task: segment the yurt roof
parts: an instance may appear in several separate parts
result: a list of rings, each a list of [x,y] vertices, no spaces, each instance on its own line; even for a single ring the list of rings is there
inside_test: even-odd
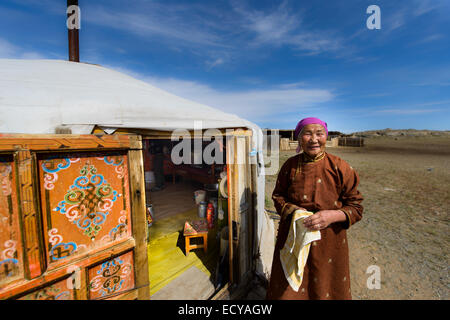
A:
[[[150,129],[169,131],[176,129],[194,129],[195,121],[201,121],[201,128],[214,128],[256,127],[255,125],[235,115],[195,102],[182,98],[125,74],[97,65],[58,60],[26,60],[0,59],[0,133],[31,133],[48,134],[55,133],[55,128],[62,126],[70,127],[73,134],[89,134],[95,125],[112,130],[116,128],[127,128]]]

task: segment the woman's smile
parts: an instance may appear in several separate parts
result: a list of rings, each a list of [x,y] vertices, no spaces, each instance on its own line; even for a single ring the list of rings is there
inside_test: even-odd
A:
[[[322,125],[318,124],[307,124],[301,131],[298,137],[299,144],[300,144],[302,149],[309,155],[313,157],[317,156],[325,149],[326,141],[326,136],[325,129]]]

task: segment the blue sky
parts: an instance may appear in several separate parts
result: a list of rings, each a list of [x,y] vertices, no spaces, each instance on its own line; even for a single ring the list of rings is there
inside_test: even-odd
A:
[[[240,116],[256,123],[263,128],[292,129],[302,117],[317,116],[328,122],[330,130],[346,132],[388,128],[450,130],[450,0],[369,1],[361,0],[329,1],[319,0],[310,1],[218,0],[211,1],[136,0],[78,0],[81,10],[80,61],[98,64],[124,72],[175,94]],[[39,59],[67,59],[66,0],[1,0],[0,5],[0,58]],[[367,7],[374,4],[381,8],[381,30],[370,30],[366,27]]]

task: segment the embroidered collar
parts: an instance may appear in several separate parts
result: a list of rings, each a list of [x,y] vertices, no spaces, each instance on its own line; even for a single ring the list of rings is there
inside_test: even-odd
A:
[[[302,164],[311,164],[319,161],[323,159],[324,158],[326,153],[324,152],[323,152],[319,154],[315,157],[314,158],[308,155],[304,152],[303,151],[300,155],[296,170],[292,179],[293,180],[294,180],[298,173],[301,172],[302,169],[301,168]]]
[[[321,160],[325,157],[325,153],[324,151],[317,155],[318,156],[313,157],[304,152],[302,152],[302,161],[305,163],[312,163],[317,162]]]

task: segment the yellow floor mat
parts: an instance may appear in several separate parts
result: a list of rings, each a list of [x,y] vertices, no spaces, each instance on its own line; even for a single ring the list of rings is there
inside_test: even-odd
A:
[[[149,230],[149,242],[148,246],[149,268],[150,290],[151,294],[155,293],[180,275],[190,267],[195,266],[213,279],[215,275],[214,270],[215,270],[219,253],[216,237],[217,232],[215,228],[210,230],[208,234],[208,252],[204,253],[203,249],[197,249],[190,252],[188,256],[185,255],[183,230],[185,221],[195,219],[199,219],[196,208],[180,214],[156,221],[155,220]]]

